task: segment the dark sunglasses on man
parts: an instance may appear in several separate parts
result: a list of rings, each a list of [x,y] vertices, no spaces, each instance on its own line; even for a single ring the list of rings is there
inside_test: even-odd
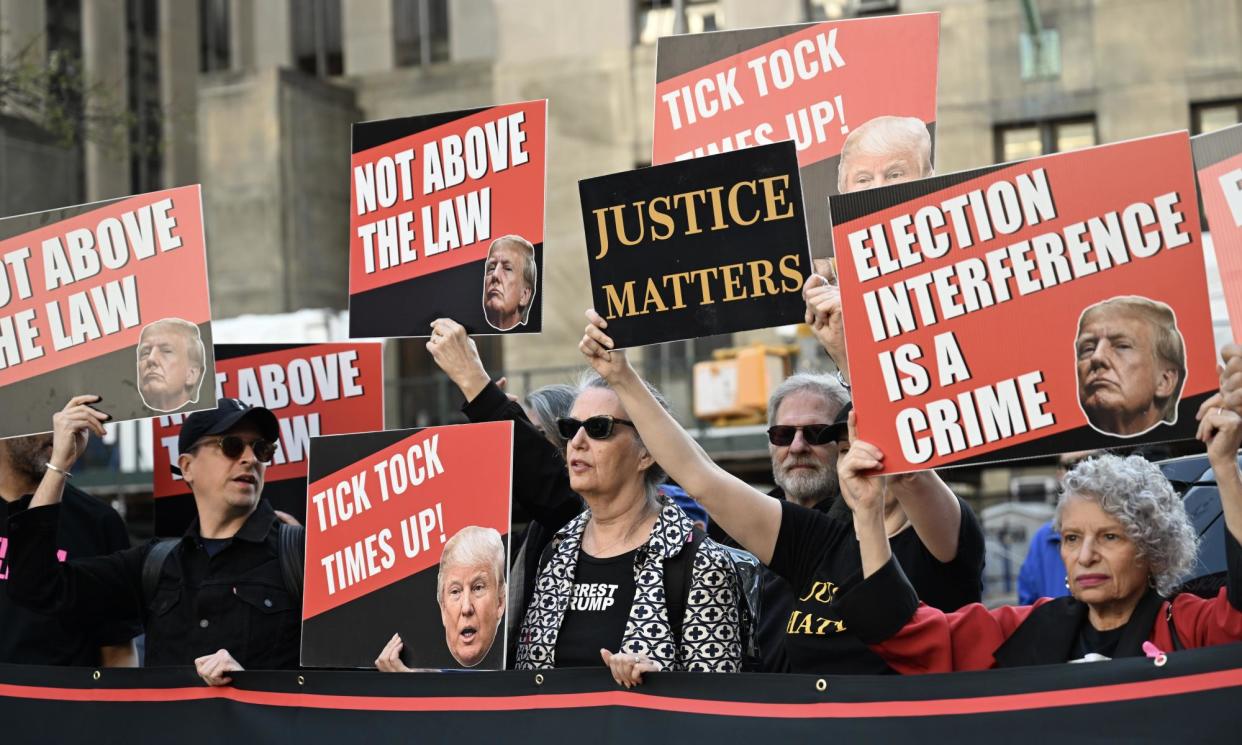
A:
[[[205,438],[195,443],[192,450],[207,444],[217,445],[227,458],[236,460],[241,457],[248,445],[253,452],[257,461],[270,464],[276,449],[276,444],[262,438],[247,439],[237,435],[225,435]]]
[[[612,436],[616,424],[623,424],[634,427],[631,421],[614,417],[609,415],[599,415],[588,418],[584,421],[569,417],[558,418],[557,425],[560,436],[566,440],[571,440],[579,430],[584,428],[589,438],[596,440],[605,440]]]
[[[842,423],[834,424],[812,424],[796,426],[792,425],[773,425],[767,431],[769,442],[777,446],[788,446],[792,444],[798,430],[802,430],[804,438],[809,445],[824,445],[838,441],[846,431],[847,425]]]

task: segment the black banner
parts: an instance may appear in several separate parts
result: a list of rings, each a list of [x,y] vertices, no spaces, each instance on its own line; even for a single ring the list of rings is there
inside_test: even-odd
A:
[[[579,181],[594,307],[608,322],[608,333],[620,348],[798,323],[803,320],[802,284],[811,271],[796,150],[790,141],[739,151]]]
[[[121,743],[177,741],[178,745],[260,742],[336,743],[357,740],[361,732],[374,741],[546,743],[564,735],[596,745],[643,742],[771,742],[776,731],[784,741],[1018,743],[1084,742],[1236,743],[1242,723],[1242,644],[1173,653],[1163,666],[1147,659],[925,676],[838,676],[660,673],[633,690],[620,689],[603,669],[528,672],[392,674],[326,671],[235,672],[233,687],[207,688],[189,668],[105,669],[0,666],[0,708],[6,743],[83,741],[86,737]]]

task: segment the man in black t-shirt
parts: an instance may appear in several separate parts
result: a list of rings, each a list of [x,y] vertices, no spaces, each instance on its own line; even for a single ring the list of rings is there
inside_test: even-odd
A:
[[[766,582],[763,625],[782,623],[789,670],[807,673],[889,673],[889,667],[848,631],[833,607],[834,599],[861,577],[861,561],[851,513],[840,494],[836,468],[838,457],[848,446],[846,415],[849,410],[849,394],[837,380],[827,375],[799,374],[786,379],[772,394],[769,405],[769,444],[777,498],[784,498],[779,535],[769,568],[784,581]],[[885,512],[893,551],[925,603],[950,611],[980,598],[984,544],[981,529],[971,509],[930,473],[894,477]],[[909,502],[923,509],[916,514],[907,514],[896,496],[903,489],[918,496]]]
[[[7,592],[10,569],[6,556],[8,552],[8,513],[25,509],[44,474],[51,453],[52,435],[46,434],[0,440],[0,615],[0,663],[125,667],[137,666],[137,655],[132,639],[142,631],[137,619],[100,619],[79,615],[49,615],[36,612],[13,603]],[[56,536],[56,553],[59,560],[108,554],[129,547],[129,540],[122,518],[111,507],[73,487],[66,487],[64,505]]]

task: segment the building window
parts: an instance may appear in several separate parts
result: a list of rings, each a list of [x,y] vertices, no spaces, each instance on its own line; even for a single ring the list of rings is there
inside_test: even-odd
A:
[[[1059,77],[1061,72],[1061,55],[1059,33],[1056,29],[1042,29],[1036,34],[1023,31],[1019,38],[1020,77],[1024,81],[1055,79]]]
[[[394,0],[393,19],[396,65],[400,67],[431,64],[448,60],[450,47],[449,36],[449,17],[447,0]]]
[[[200,72],[206,73],[229,70],[231,66],[230,21],[229,10],[230,0],[199,0],[200,26]]]
[[[294,0],[292,18],[294,59],[299,70],[320,77],[343,74],[342,31],[341,0]]]
[[[854,16],[860,16],[894,14],[899,12],[899,4],[898,0],[855,0]]]
[[[997,162],[1007,162],[1059,152],[1065,152],[1095,145],[1098,141],[1094,116],[1055,120],[997,126],[995,133],[995,154]]]
[[[1192,135],[1203,134],[1237,124],[1242,122],[1242,100],[1232,100],[1192,104],[1191,113],[1191,123]]]
[[[637,6],[638,22],[638,42],[644,45],[654,44],[659,37],[687,33],[698,33],[718,30],[723,26],[721,4],[718,0],[638,0]]]
[[[134,193],[141,193],[163,188],[162,108],[160,98],[159,31],[159,0],[128,0],[126,8],[127,68],[127,89],[130,117],[130,156],[131,187]]]

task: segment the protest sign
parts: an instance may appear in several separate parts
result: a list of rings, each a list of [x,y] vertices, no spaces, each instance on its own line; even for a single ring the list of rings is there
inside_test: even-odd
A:
[[[301,662],[305,666],[370,667],[395,632],[403,639],[402,660],[411,667],[503,669],[506,644],[504,618],[507,579],[513,423],[508,421],[312,438],[307,499],[306,565]]]
[[[1200,192],[1218,266],[1228,314],[1235,339],[1242,339],[1242,124],[1194,137],[1192,145]]]
[[[350,181],[350,337],[430,336],[430,322],[439,317],[453,318],[472,334],[537,333],[541,328],[546,132],[546,99],[493,107],[354,124]]]
[[[801,187],[793,143],[787,142],[579,181],[593,298],[596,310],[609,322],[607,332],[619,348],[802,322],[805,311],[800,288],[810,272]]]
[[[939,19],[938,13],[915,14],[663,37],[657,43],[653,163],[659,164],[790,139],[796,143],[807,205],[822,205],[826,196],[930,175],[934,148]],[[827,213],[815,207],[807,215],[812,255],[820,259],[833,253]],[[843,148],[850,152],[843,168]]]
[[[1194,437],[1196,408],[1217,386],[1212,329],[1188,137],[1184,131],[959,173],[873,191],[830,197],[850,371],[860,437],[885,452],[885,472],[901,472],[973,460],[997,460]]]
[[[215,407],[214,388],[202,382],[214,374],[210,313],[199,186],[187,186],[106,202],[0,220],[0,319],[0,437],[51,431],[52,415],[77,394],[98,394],[103,399],[96,407],[119,421]]]
[[[265,472],[261,497],[305,524],[307,466],[311,437],[382,429],[384,413],[382,344],[375,342],[282,345],[266,344],[225,344],[216,346],[215,396],[237,398],[249,405],[266,407],[276,415],[280,429],[280,442]],[[179,436],[184,415],[158,416],[153,426],[155,533],[160,536],[180,536],[196,516],[195,502],[187,484],[169,468],[177,463]]]

